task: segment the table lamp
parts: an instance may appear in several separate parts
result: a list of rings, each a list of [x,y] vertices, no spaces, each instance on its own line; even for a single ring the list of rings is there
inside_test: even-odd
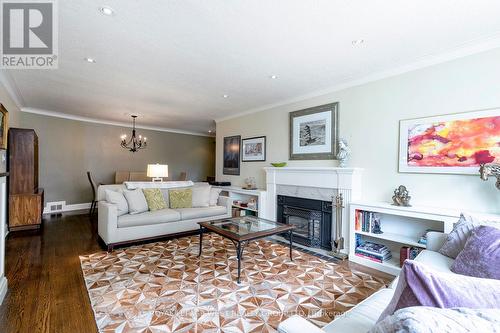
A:
[[[168,177],[168,165],[154,164],[148,164],[147,169],[147,177],[151,177],[153,182],[158,181],[162,182],[163,181],[163,177]]]

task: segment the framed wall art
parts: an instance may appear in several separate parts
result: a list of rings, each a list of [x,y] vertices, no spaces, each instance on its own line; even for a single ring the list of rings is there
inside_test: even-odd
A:
[[[8,122],[8,112],[2,104],[0,104],[0,149],[7,149],[7,142]]]
[[[289,118],[290,135],[289,144],[289,156],[290,160],[324,160],[336,158],[338,142],[338,102],[297,111],[291,112]]]
[[[400,121],[400,147],[399,172],[432,173],[461,174],[477,174],[481,163],[500,163],[500,108],[491,110],[477,111]]]
[[[241,136],[237,135],[237,136],[224,137],[223,142],[223,174],[228,175],[240,175],[240,146]]]
[[[242,140],[242,162],[262,161],[266,161],[266,139],[265,135],[260,137],[247,138]]]

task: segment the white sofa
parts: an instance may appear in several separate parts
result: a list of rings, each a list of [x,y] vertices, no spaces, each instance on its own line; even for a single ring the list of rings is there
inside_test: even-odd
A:
[[[227,218],[231,217],[232,201],[229,197],[219,196],[217,205],[206,207],[174,209],[169,208],[155,211],[149,211],[137,214],[126,214],[119,217],[117,213],[117,206],[106,201],[105,190],[111,190],[116,191],[125,189],[125,185],[101,185],[98,189],[98,234],[108,248],[108,251],[112,251],[114,246],[144,240],[163,237],[170,235],[178,235],[198,232],[199,228],[198,222]],[[167,189],[161,189],[162,192]]]
[[[366,333],[375,325],[377,320],[389,303],[394,293],[397,282],[397,277],[389,287],[378,291],[366,299],[344,314],[328,324],[321,329],[300,316],[293,316],[282,322],[278,327],[278,331],[282,333],[326,333]],[[436,232],[429,232],[427,236],[427,249],[422,251],[415,260],[424,263],[435,270],[452,273],[450,268],[454,260],[437,252],[439,250],[446,239],[447,234]]]

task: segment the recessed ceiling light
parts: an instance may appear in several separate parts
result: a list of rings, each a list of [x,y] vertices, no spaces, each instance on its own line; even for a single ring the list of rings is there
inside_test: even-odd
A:
[[[87,57],[83,59],[89,63],[96,63],[96,60],[93,58]]]
[[[363,44],[364,42],[364,40],[363,39],[359,39],[357,40],[353,40],[352,43],[353,46],[357,46]]]
[[[212,133],[211,129],[210,131],[209,129],[208,133]]]
[[[226,98],[230,97],[228,96],[230,95],[225,94],[221,97]]]
[[[272,79],[276,79],[279,77],[276,75],[271,75],[270,78]]]
[[[114,16],[115,12],[111,7],[105,6],[101,6],[103,7],[99,7],[99,11],[104,15],[109,16]]]

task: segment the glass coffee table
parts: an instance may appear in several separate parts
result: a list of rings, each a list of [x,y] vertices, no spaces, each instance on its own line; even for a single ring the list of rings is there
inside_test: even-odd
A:
[[[240,273],[242,256],[245,245],[250,241],[282,233],[289,233],[290,260],[293,260],[292,255],[292,231],[295,226],[275,222],[251,216],[245,216],[213,221],[201,222],[197,222],[200,226],[200,235],[199,256],[201,256],[202,248],[203,233],[208,232],[213,232],[231,240],[236,247],[236,251],[238,263],[238,269],[237,282],[240,283]]]

